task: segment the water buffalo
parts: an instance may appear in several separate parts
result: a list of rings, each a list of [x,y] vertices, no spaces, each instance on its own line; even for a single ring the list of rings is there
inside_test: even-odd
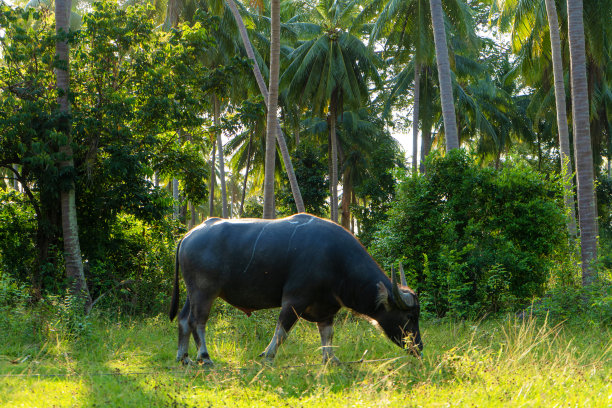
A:
[[[420,309],[417,297],[411,289],[397,283],[394,272],[391,281],[354,236],[338,224],[307,214],[302,213],[287,218],[272,220],[247,219],[229,220],[210,218],[187,233],[177,246],[174,287],[169,317],[172,322],[177,313],[179,300],[178,272],[179,266],[187,288],[188,299],[179,316],[179,340],[177,361],[188,362],[188,345],[191,332],[198,345],[196,361],[212,365],[205,343],[205,328],[213,301],[218,297],[248,314],[255,310],[280,307],[280,316],[272,339],[261,355],[268,359],[273,359],[279,346],[299,317],[317,323],[322,343],[323,361],[337,360],[332,353],[333,318],[343,305],[375,321],[392,341],[401,347],[414,351],[422,348],[418,322]]]

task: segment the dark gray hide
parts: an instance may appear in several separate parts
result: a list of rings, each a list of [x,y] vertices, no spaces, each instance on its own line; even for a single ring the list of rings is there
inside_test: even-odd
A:
[[[179,343],[177,360],[188,362],[187,353],[190,333],[193,333],[198,346],[197,361],[211,364],[205,341],[205,327],[213,301],[219,297],[248,314],[255,310],[280,307],[280,314],[274,337],[261,355],[272,360],[279,346],[299,317],[317,323],[321,336],[324,361],[335,359],[331,345],[333,318],[340,308],[345,306],[376,321],[393,342],[408,350],[423,349],[418,324],[420,310],[417,298],[413,291],[390,280],[353,235],[337,224],[306,214],[298,214],[287,218],[275,220],[258,220],[254,219],[226,220],[211,218],[189,232],[177,246],[177,255],[174,288],[170,316],[172,321],[178,312],[178,270],[180,266],[187,290],[188,298],[179,318]]]

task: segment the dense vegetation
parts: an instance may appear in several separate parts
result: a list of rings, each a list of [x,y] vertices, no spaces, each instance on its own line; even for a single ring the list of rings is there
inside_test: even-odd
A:
[[[262,371],[252,360],[271,333],[275,318],[267,311],[249,320],[222,305],[215,313],[213,349],[220,355],[221,369],[196,377],[188,384],[227,399],[225,405],[260,403],[318,404],[324,397],[332,405],[359,396],[363,405],[401,405],[408,393],[420,405],[459,398],[460,404],[522,403],[544,405],[565,401],[592,406],[608,404],[612,313],[612,0],[583,0],[587,103],[576,104],[570,67],[572,9],[563,1],[422,0],[280,1],[280,61],[278,87],[278,144],[269,145],[275,126],[268,112],[273,25],[271,10],[279,1],[198,0],[73,2],[67,29],[57,26],[55,13],[66,0],[0,2],[0,372],[75,374],[46,381],[26,380],[35,390],[29,397],[16,390],[24,384],[12,377],[0,379],[0,404],[33,405],[47,390],[63,383],[75,398],[48,403],[59,405],[95,405],[101,389],[126,386],[135,393],[107,401],[115,405],[193,405],[177,386],[189,372],[159,369],[172,361],[174,335],[159,316],[167,311],[176,242],[187,230],[209,216],[240,217],[287,216],[301,209],[339,223],[356,235],[385,270],[402,263],[409,285],[419,293],[427,354],[423,362],[401,360],[370,366]],[[371,359],[398,355],[379,334],[347,314],[338,333],[340,358],[355,360],[368,348]],[[309,361],[316,347],[311,327],[299,326],[281,365]],[[70,231],[77,239],[87,297],[74,292],[75,276],[69,253]],[[90,377],[87,372],[128,371],[157,369],[159,377]],[[524,394],[507,394],[519,378],[503,374],[523,370],[535,379]],[[66,226],[65,197],[72,190],[78,231]],[[410,152],[393,137],[413,131]],[[492,396],[471,394],[483,384],[492,389]],[[60,86],[60,72],[70,72],[69,87]],[[68,57],[60,58],[57,44],[68,44]],[[555,56],[562,67],[561,78],[552,73]],[[546,375],[563,385],[549,391]],[[450,72],[440,71],[445,52]],[[241,386],[249,397],[232,398]],[[553,50],[558,24],[560,51]],[[469,322],[491,315],[495,317],[478,324]],[[585,224],[592,209],[594,224]],[[440,49],[440,30],[447,43]]]

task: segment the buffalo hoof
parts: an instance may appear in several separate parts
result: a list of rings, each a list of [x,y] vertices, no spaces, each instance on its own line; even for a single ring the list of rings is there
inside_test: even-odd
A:
[[[181,364],[184,366],[189,366],[194,365],[194,362],[188,357],[184,357],[184,358],[180,360]]]
[[[205,354],[197,357],[196,362],[197,364],[205,366],[212,366],[213,364],[213,362],[208,355],[209,354]]]
[[[192,365],[194,364],[192,360],[186,354],[181,357],[177,356],[176,361],[181,363],[183,366]]]
[[[213,361],[209,359],[202,359],[197,361],[197,363],[200,365],[210,367],[214,365]]]

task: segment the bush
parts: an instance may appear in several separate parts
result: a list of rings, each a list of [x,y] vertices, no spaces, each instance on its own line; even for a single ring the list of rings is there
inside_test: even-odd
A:
[[[612,276],[609,271],[594,284],[585,288],[581,287],[556,286],[550,289],[542,298],[535,301],[527,311],[537,316],[547,316],[554,321],[577,320],[586,321],[590,324],[603,327],[609,327],[612,323]]]
[[[329,183],[326,177],[328,170],[327,165],[322,159],[323,155],[322,151],[322,147],[307,139],[298,145],[292,156],[292,160],[295,174],[300,189],[306,212],[322,217],[330,213],[326,200],[329,189]],[[287,177],[283,177],[281,185],[277,192],[278,202],[277,212],[278,216],[283,217],[297,213],[297,208],[294,201],[292,191]]]
[[[30,282],[33,272],[36,267],[36,255],[37,251],[35,247],[36,225],[36,214],[23,195],[13,190],[0,190],[0,271],[10,271],[10,276],[18,282]]]
[[[86,276],[93,299],[103,295],[97,307],[100,307],[131,314],[140,313],[158,313],[165,309],[169,301],[173,279],[175,241],[169,225],[166,229],[148,225],[132,216],[123,214],[112,224],[110,234],[106,240],[100,242],[96,255],[87,263]]]
[[[96,307],[111,308],[113,312],[138,313],[156,313],[166,308],[171,290],[174,263],[175,231],[182,231],[181,226],[172,224],[163,219],[159,220],[153,225],[144,222],[131,215],[120,213],[95,235],[82,233],[81,238],[86,279],[93,299],[105,294]],[[53,303],[62,304],[66,310],[75,308],[66,306],[72,300],[64,298],[66,289],[61,249],[54,245],[49,247],[49,262],[40,265],[36,246],[37,226],[35,212],[22,193],[0,190],[0,275],[2,286],[0,290],[0,308],[5,306],[9,295],[16,293],[32,295],[36,301],[44,296]],[[32,287],[35,276],[40,279],[42,293]]]
[[[397,198],[388,214],[389,218],[377,232],[372,251],[375,256],[388,266],[396,260],[401,260],[408,271],[409,284],[419,292],[424,311],[440,316],[448,314],[458,317],[474,316],[484,312],[495,312],[513,307],[543,293],[554,252],[566,252],[565,216],[561,204],[561,187],[556,181],[549,181],[522,162],[507,162],[501,170],[477,167],[463,151],[453,151],[445,157],[433,156],[427,161],[425,175],[413,174],[404,176],[398,187]]]

